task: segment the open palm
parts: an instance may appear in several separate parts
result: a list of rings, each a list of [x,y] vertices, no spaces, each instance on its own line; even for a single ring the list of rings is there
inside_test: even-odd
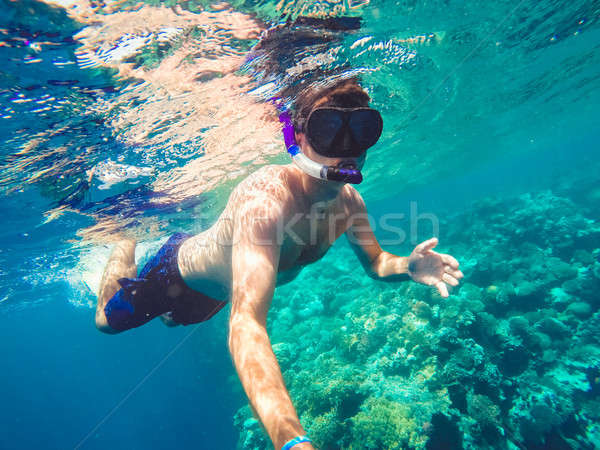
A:
[[[409,257],[408,264],[408,273],[413,280],[426,285],[435,286],[442,297],[448,297],[448,289],[446,285],[456,286],[463,275],[459,269],[459,263],[452,255],[438,253],[432,250],[438,243],[438,238],[432,238],[417,245]]]

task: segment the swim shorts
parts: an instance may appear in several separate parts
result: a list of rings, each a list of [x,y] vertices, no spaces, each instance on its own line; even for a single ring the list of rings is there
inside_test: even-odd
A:
[[[123,287],[106,303],[104,310],[109,326],[115,330],[121,331],[140,326],[160,315],[170,313],[171,318],[178,324],[188,325],[208,320],[226,305],[226,302],[216,300],[190,288],[185,284],[179,272],[177,260],[178,251],[181,245],[190,235],[183,233],[176,233],[161,247],[155,256],[148,261],[137,278],[122,278],[116,281]]]

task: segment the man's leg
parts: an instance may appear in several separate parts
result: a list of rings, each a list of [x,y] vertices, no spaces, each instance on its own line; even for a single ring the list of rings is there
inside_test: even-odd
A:
[[[102,279],[99,292],[95,320],[96,326],[100,331],[111,334],[120,332],[113,329],[109,326],[104,310],[107,303],[121,287],[117,281],[119,278],[135,278],[137,275],[137,268],[135,264],[135,251],[136,241],[132,239],[125,239],[117,242],[111,254],[106,266]]]

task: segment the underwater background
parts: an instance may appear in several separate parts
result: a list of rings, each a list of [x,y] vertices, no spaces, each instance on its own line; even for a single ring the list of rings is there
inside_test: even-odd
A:
[[[369,153],[360,187],[384,250],[407,256],[417,242],[438,235],[440,251],[456,256],[466,277],[446,300],[416,282],[377,282],[366,275],[343,237],[322,260],[305,268],[295,281],[276,290],[268,322],[271,341],[301,421],[318,449],[478,448],[535,449],[597,448],[600,441],[600,56],[600,1],[446,0],[235,1],[16,1],[0,0],[0,212],[0,449],[141,448],[264,449],[272,447],[250,410],[227,351],[227,309],[200,326],[167,328],[157,321],[116,336],[103,335],[94,328],[95,293],[114,238],[122,232],[138,237],[137,262],[142,265],[174,231],[199,232],[215,222],[235,184],[262,165],[287,163],[276,112],[266,99],[279,93],[289,102],[300,87],[327,78],[358,75],[384,119],[384,133]]]

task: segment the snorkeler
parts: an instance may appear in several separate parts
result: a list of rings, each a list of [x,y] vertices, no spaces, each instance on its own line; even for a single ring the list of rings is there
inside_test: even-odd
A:
[[[456,286],[462,275],[458,263],[452,256],[433,252],[437,239],[430,239],[416,246],[409,257],[396,256],[381,249],[368,222],[365,204],[353,184],[360,183],[367,149],[375,144],[380,136],[383,124],[380,114],[369,106],[370,97],[354,79],[337,82],[319,91],[309,90],[296,98],[292,116],[284,112],[279,116],[284,126],[285,141],[294,163],[282,166],[265,166],[249,176],[234,189],[221,216],[211,228],[195,236],[178,233],[171,237],[137,276],[134,258],[135,241],[119,242],[111,255],[104,274],[96,311],[96,325],[102,332],[115,333],[139,326],[159,316],[169,325],[197,323],[208,319],[231,301],[228,344],[235,366],[253,409],[262,422],[276,449],[312,449],[287,391],[266,330],[266,318],[275,287],[293,279],[305,265],[322,258],[337,238],[345,233],[364,268],[371,277],[391,280],[403,277],[437,288],[442,297],[448,297],[447,285]]]

